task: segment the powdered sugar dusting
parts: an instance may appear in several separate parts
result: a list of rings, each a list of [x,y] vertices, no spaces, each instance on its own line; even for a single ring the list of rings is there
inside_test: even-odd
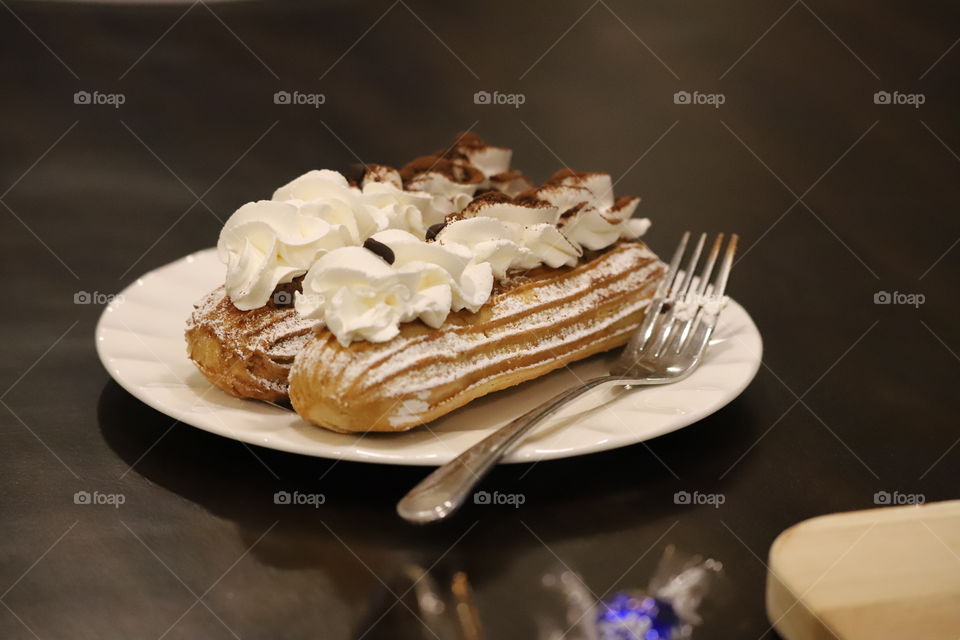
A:
[[[429,410],[430,406],[427,400],[429,393],[420,392],[416,397],[407,399],[402,402],[393,415],[388,418],[388,422],[393,426],[398,426],[416,419],[417,416]]]
[[[388,420],[392,426],[409,425],[430,408],[430,392],[445,384],[464,380],[464,391],[488,379],[484,369],[490,367],[499,375],[507,371],[539,366],[553,358],[553,351],[585,350],[593,343],[634,330],[634,325],[609,329],[645,307],[664,266],[643,243],[622,243],[599,257],[586,268],[577,268],[558,277],[532,281],[520,291],[510,290],[495,295],[482,313],[487,313],[479,324],[448,325],[431,332],[408,332],[387,343],[365,345],[364,350],[339,349],[329,341],[317,342],[295,359],[294,369],[322,370],[324,377],[338,393],[355,395],[369,392],[381,396],[402,399],[399,409]],[[538,332],[543,336],[522,347],[512,346],[518,334]],[[613,300],[619,301],[605,313],[590,313]],[[519,358],[535,363],[520,366]]]
[[[222,348],[245,362],[257,355],[264,356],[283,369],[289,369],[296,355],[304,349],[314,337],[317,322],[303,318],[291,307],[268,306],[250,311],[240,311],[235,308],[226,293],[224,287],[220,287],[205,296],[196,303],[194,311],[187,323],[187,330],[204,329],[212,332]],[[286,375],[278,379],[267,378],[257,375],[255,369],[248,367],[247,372],[261,387],[281,393],[287,393]]]

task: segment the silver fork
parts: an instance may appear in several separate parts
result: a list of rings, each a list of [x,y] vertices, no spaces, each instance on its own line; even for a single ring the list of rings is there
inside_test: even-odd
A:
[[[701,362],[726,299],[724,295],[738,241],[736,233],[731,235],[715,280],[711,280],[724,240],[724,234],[718,234],[711,246],[698,277],[694,275],[707,239],[707,233],[701,234],[684,268],[679,269],[690,239],[690,232],[685,232],[671,260],[668,271],[647,308],[644,320],[606,376],[591,379],[551,399],[502,427],[429,475],[408,493],[397,505],[397,514],[412,523],[423,524],[444,519],[456,511],[486,473],[527,433],[576,398],[597,387],[614,384],[627,388],[676,382],[689,376]]]

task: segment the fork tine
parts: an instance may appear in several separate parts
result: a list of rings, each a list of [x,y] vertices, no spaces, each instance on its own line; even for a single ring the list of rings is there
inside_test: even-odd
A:
[[[678,352],[687,336],[687,330],[690,324],[689,320],[682,320],[678,326],[677,321],[677,312],[678,306],[685,306],[690,303],[688,294],[696,279],[694,275],[707,239],[707,233],[701,233],[695,248],[688,260],[681,285],[674,291],[672,297],[674,304],[664,322],[654,348],[654,353],[658,355],[675,344]]]
[[[679,266],[685,252],[691,233],[685,230],[672,257],[666,274],[659,284],[653,297],[648,305],[641,325],[628,342],[616,366],[622,371],[629,369],[648,345],[649,340],[655,333],[654,329],[656,324],[660,319],[665,300],[679,271]]]
[[[647,342],[652,334],[652,329],[660,314],[664,299],[672,287],[672,283],[676,279],[681,261],[690,237],[690,232],[686,231],[682,236],[672,258],[666,275],[659,285],[654,297],[648,307],[641,327],[631,340],[627,348],[628,351],[642,348]]]
[[[693,337],[696,336],[703,316],[703,306],[705,298],[712,300],[721,300],[732,268],[733,257],[736,251],[738,236],[732,233],[716,282],[711,284],[710,280],[726,235],[720,232],[714,241],[702,272],[696,293],[698,306],[694,314],[687,322],[683,332],[678,336],[675,347],[675,352],[679,353],[688,346],[694,349],[699,348],[692,344],[686,344],[694,342]]]
[[[702,233],[699,238],[695,248],[689,259],[682,283],[676,292],[675,298],[679,300],[682,297],[686,295],[694,279],[694,273],[705,243],[707,233]]]
[[[677,306],[684,303],[689,289],[693,282],[695,270],[704,246],[707,234],[702,232],[693,251],[689,258],[681,280],[679,286],[673,288],[668,297],[673,303],[665,317],[662,321],[658,332],[651,346],[653,353],[660,354],[666,346],[670,345],[678,334],[675,330]],[[648,340],[644,340],[644,345],[646,349]],[[677,279],[681,278],[678,272]]]
[[[731,234],[716,280],[713,284],[709,284],[705,287],[701,286],[703,293],[700,298],[698,310],[692,319],[688,334],[693,335],[700,329],[701,323],[706,322],[709,330],[705,336],[708,341],[713,327],[716,323],[718,316],[715,311],[704,317],[707,312],[703,306],[705,300],[722,304],[724,293],[730,274],[739,238],[737,234]],[[696,349],[705,348],[705,344],[698,346],[691,344],[689,348]],[[719,250],[720,246],[718,242],[715,246]]]
[[[611,368],[611,374],[619,375],[652,367],[669,366],[668,361],[678,357],[685,352],[696,361],[708,346],[720,312],[724,305],[724,292],[728,282],[739,238],[737,234],[718,233],[704,258],[703,254],[708,234],[700,234],[692,255],[687,258],[684,272],[678,269],[684,259],[690,236],[690,231],[684,233],[671,261],[666,277],[662,281],[648,307],[643,322],[616,363]],[[727,245],[715,281],[711,283],[725,240]],[[702,256],[704,260],[698,276],[694,276]]]
[[[718,256],[725,237],[725,233],[719,233],[715,239],[708,256],[707,260],[700,277],[699,286],[697,292],[698,295],[703,295],[707,288]]]
[[[701,353],[706,349],[709,344],[713,331],[713,327],[708,323],[703,323],[703,309],[701,306],[692,322],[689,330],[690,338],[677,353],[679,354],[685,350],[690,354]]]
[[[685,252],[690,236],[690,231],[685,231],[672,257],[667,274],[658,288],[656,298],[664,297],[673,287],[673,282],[676,278],[679,272],[679,265]]]
[[[729,277],[737,247],[739,238],[737,234],[732,234],[719,271],[716,283],[714,285],[713,295],[719,298],[723,296]]]
[[[699,311],[700,299],[707,288],[724,238],[724,233],[719,233],[714,240],[705,261],[698,278],[691,280],[689,287],[693,288],[693,282],[697,283],[694,292],[694,299],[684,301],[688,304],[695,304],[699,306],[689,318],[684,321],[680,330],[675,332],[675,338],[671,338],[667,342],[675,353],[680,353],[694,332],[692,330],[696,325],[695,321]],[[705,232],[701,237],[699,244],[703,245],[707,235]],[[688,291],[684,291],[684,297]]]

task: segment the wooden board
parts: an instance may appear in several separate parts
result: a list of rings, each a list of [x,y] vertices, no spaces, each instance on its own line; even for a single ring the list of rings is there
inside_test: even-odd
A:
[[[926,640],[957,640],[960,636],[960,500],[917,506],[903,506],[827,515],[802,522],[782,532],[771,546],[766,596],[767,613],[771,623],[785,640],[902,640],[907,637]]]

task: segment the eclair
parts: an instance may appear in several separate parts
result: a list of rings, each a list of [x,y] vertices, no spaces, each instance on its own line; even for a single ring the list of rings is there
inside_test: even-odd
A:
[[[280,286],[265,306],[246,311],[239,310],[232,302],[222,286],[211,292],[198,303],[188,322],[186,333],[188,355],[207,379],[218,388],[235,397],[280,403],[288,401],[288,375],[295,356],[313,339],[317,323],[301,317],[293,307],[292,301],[295,289],[293,285]]]
[[[290,399],[295,410],[309,422],[339,432],[402,431],[429,422],[480,396],[527,381],[583,358],[625,344],[642,321],[644,311],[664,272],[664,266],[642,242],[621,241],[614,247],[573,267],[539,268],[501,285],[477,314],[463,311],[449,315],[442,326],[434,330],[421,323],[405,323],[395,337],[385,342],[362,341],[345,346],[325,328],[297,355],[290,373]]]
[[[271,198],[242,205],[225,223],[216,248],[226,268],[225,282],[197,305],[185,331],[189,355],[212,384],[237,397],[290,403],[300,416],[314,425],[341,432],[403,431],[435,419],[483,395],[529,380],[582,358],[622,345],[639,325],[665,267],[640,239],[650,222],[633,216],[640,198],[615,196],[609,174],[561,170],[537,188],[529,178],[510,167],[511,150],[486,144],[474,134],[460,134],[449,148],[416,159],[397,170],[384,165],[359,165],[344,173],[315,169],[278,188]]]

